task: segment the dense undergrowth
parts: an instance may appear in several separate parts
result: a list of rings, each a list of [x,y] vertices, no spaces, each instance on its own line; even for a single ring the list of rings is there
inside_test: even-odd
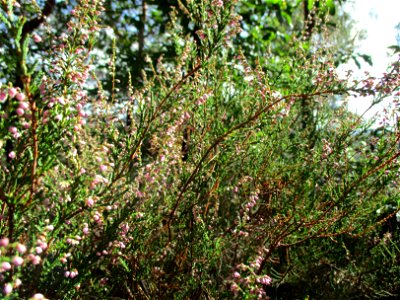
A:
[[[110,72],[100,79],[91,52],[101,25],[97,23],[102,7],[101,1],[79,1],[66,25],[69,34],[53,32],[43,24],[42,35],[24,31],[24,6],[16,8],[13,1],[3,1],[1,16],[4,28],[14,43],[8,57],[1,60],[10,76],[0,87],[0,149],[1,159],[0,198],[1,202],[0,279],[6,299],[162,299],[342,299],[392,296],[399,293],[399,136],[395,109],[381,116],[381,129],[346,110],[348,95],[375,95],[376,100],[393,96],[395,105],[399,95],[399,62],[394,62],[380,80],[368,77],[363,81],[355,82],[336,73],[333,48],[322,30],[315,41],[293,39],[287,47],[287,57],[266,54],[260,61],[249,61],[230,41],[240,29],[233,2],[211,1],[186,2],[186,10],[201,21],[200,44],[179,34],[179,27],[171,24],[177,55],[173,62],[147,61],[143,87],[120,87],[124,92],[118,92],[114,72],[125,73],[112,67],[115,57],[110,57]],[[45,40],[52,45],[40,57],[29,54]],[[111,83],[108,91],[103,86],[104,80]]]

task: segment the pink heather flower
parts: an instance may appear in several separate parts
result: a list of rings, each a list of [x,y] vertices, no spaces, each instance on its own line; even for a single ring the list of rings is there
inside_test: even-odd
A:
[[[2,91],[1,93],[0,91],[0,103],[4,103],[7,97],[7,96],[6,92]]]
[[[101,172],[105,172],[107,170],[107,166],[106,165],[102,165],[99,167]]]
[[[222,0],[214,0],[213,2],[212,0],[212,5],[214,5],[218,7],[222,7],[224,4]]]
[[[39,246],[42,250],[46,250],[48,246],[49,245],[45,242],[39,240],[38,244]]]
[[[12,263],[16,266],[20,266],[22,265],[24,261],[22,257],[16,256],[12,259]]]
[[[16,88],[9,88],[8,91],[8,95],[11,97],[9,98],[14,98],[15,96],[18,92]]]
[[[68,277],[72,278],[76,277],[78,275],[78,271],[76,269],[70,272],[70,276]]]
[[[236,283],[232,283],[230,289],[233,293],[237,293],[239,291],[239,287]]]
[[[239,231],[239,236],[243,236],[246,237],[250,234],[247,232],[243,231]]]
[[[29,108],[29,104],[26,102],[20,102],[19,104],[19,108],[21,108],[25,110]]]
[[[21,254],[25,253],[27,249],[25,245],[18,243],[16,247],[16,250]]]
[[[12,292],[13,288],[11,284],[10,283],[6,283],[4,287],[4,294],[7,295],[8,295]]]
[[[16,157],[16,153],[13,151],[11,151],[8,155],[9,158],[14,159]]]
[[[46,90],[46,85],[44,81],[39,87],[40,92],[42,95],[45,94]]]
[[[61,96],[61,97],[56,98],[56,100],[59,104],[64,105],[65,105],[65,101],[64,97]]]
[[[94,202],[93,198],[89,197],[90,198],[86,199],[86,204],[89,208],[90,207],[94,205]]]
[[[41,260],[40,256],[35,255],[33,254],[29,254],[28,259],[29,257],[29,260],[33,263],[31,264],[36,265],[40,264]]]
[[[84,91],[80,91],[76,94],[80,97],[85,97],[86,96],[86,92]]]
[[[20,108],[18,108],[16,109],[16,113],[19,117],[20,116],[24,115],[25,111],[24,113],[24,109]]]
[[[207,37],[206,36],[202,30],[197,30],[196,33],[202,41],[203,40]]]
[[[108,179],[100,175],[95,175],[95,177],[91,183],[90,185],[90,189],[93,189],[100,183],[108,184]]]
[[[1,265],[1,270],[6,271],[11,269],[12,267],[10,263],[8,262],[3,262]]]
[[[38,293],[34,295],[33,295],[32,299],[31,297],[30,300],[47,300],[43,294]]]
[[[265,276],[257,278],[256,282],[257,281],[259,283],[266,285],[270,285],[272,280],[270,276],[266,275]]]
[[[88,235],[89,233],[90,232],[88,227],[84,227],[82,230],[82,231],[84,235]]]
[[[54,226],[52,225],[48,225],[48,227],[47,225],[45,229],[48,231],[53,231],[54,230]]]
[[[17,93],[16,95],[16,99],[21,102],[25,100],[26,98],[25,94],[23,93]]]
[[[0,246],[3,247],[7,247],[9,243],[9,239],[7,238],[2,238],[4,239],[0,239]]]
[[[77,48],[75,51],[76,54],[79,54],[83,52],[84,50],[84,48],[80,47],[81,48]]]
[[[18,278],[17,278],[14,283],[14,288],[18,288],[22,283],[22,281]]]
[[[8,131],[12,134],[16,134],[18,131],[16,127],[12,126],[11,125],[8,129]]]
[[[66,271],[64,274],[65,277],[68,278],[70,277],[70,271]]]
[[[78,245],[79,243],[79,241],[77,240],[71,239],[73,238],[69,238],[65,241],[69,244],[74,245]]]
[[[36,265],[40,264],[41,260],[41,258],[40,257],[36,255],[37,256],[34,256],[32,260],[32,264]]]
[[[35,34],[34,33],[32,37],[35,42],[38,43],[42,41],[42,39],[39,35]]]
[[[239,272],[234,272],[233,277],[236,278],[240,278],[241,276]]]

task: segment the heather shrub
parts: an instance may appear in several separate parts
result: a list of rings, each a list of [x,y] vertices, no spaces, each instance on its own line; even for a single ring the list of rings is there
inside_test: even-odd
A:
[[[38,28],[28,27],[26,18],[36,14],[39,6],[8,1],[1,11],[3,37],[13,42],[4,44],[8,54],[1,57],[0,64],[8,66],[0,87],[1,221],[1,280],[4,298],[92,299],[207,299],[211,298],[264,299],[268,297],[335,297],[390,294],[398,292],[397,284],[398,236],[398,130],[395,108],[381,117],[381,130],[372,131],[372,124],[346,110],[348,95],[375,95],[377,102],[392,95],[398,101],[399,63],[395,62],[380,79],[367,78],[359,83],[338,75],[327,33],[322,32],[316,41],[292,38],[290,55],[277,57],[267,54],[257,62],[249,61],[231,41],[240,30],[234,1],[187,1],[181,8],[199,28],[197,41],[182,35],[174,14],[169,25],[177,56],[171,61],[146,59],[141,86],[133,85],[131,75],[115,68],[118,39],[114,42],[114,54],[109,57],[109,73],[96,69],[96,56],[91,54],[103,25],[98,22],[103,8],[101,1],[77,1],[62,32],[55,31],[44,18]],[[117,75],[127,77],[127,86],[119,86]]]

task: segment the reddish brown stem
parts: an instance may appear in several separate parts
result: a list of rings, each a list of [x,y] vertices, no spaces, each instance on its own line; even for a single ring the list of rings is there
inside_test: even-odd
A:
[[[30,77],[26,77],[24,82],[25,92],[29,100],[32,117],[31,124],[31,133],[33,153],[33,159],[31,167],[31,180],[30,195],[28,201],[25,205],[29,205],[32,201],[37,189],[37,177],[36,175],[38,159],[39,154],[38,145],[37,127],[38,127],[37,113],[38,109],[36,105],[36,101],[33,98],[30,92]]]

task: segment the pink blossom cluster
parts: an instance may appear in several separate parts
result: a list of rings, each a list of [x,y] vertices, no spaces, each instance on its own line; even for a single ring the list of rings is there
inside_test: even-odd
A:
[[[14,140],[20,139],[25,130],[26,129],[30,128],[31,124],[27,121],[32,118],[30,111],[30,105],[28,101],[26,96],[19,88],[9,87],[6,89],[0,89],[0,104],[5,103],[8,98],[8,100],[14,108],[16,104],[15,113],[18,118],[17,122],[14,122],[8,127],[8,131]],[[11,151],[7,154],[9,158],[14,159],[17,157],[17,153],[15,151]],[[1,115],[2,118],[7,119],[8,117],[7,113],[3,112]]]
[[[245,204],[245,211],[248,212],[253,208],[256,206],[258,199],[259,201],[258,191],[255,191],[254,193],[253,191],[249,197],[249,201]]]
[[[207,99],[211,97],[212,96],[212,92],[208,92],[210,93],[206,93],[201,96],[198,100],[196,104],[199,105],[204,105],[202,104],[206,103]]]
[[[222,0],[213,0],[211,4],[212,6],[219,7],[223,7],[224,3]]]
[[[229,26],[227,26],[225,35],[224,36],[224,41],[227,45],[231,45],[231,43],[234,37],[235,37],[242,32],[241,22],[242,20],[242,16],[239,15],[233,12],[232,12],[230,16],[230,19]]]
[[[33,250],[29,253],[27,253],[27,247],[23,244],[17,242],[11,244],[8,238],[2,238],[0,241],[0,253],[10,253],[12,257],[3,257],[2,261],[0,264],[0,279],[4,280],[5,276],[2,274],[13,271],[16,271],[16,268],[20,268],[29,263],[33,265],[39,265],[41,262],[41,257],[34,253],[35,251]],[[12,282],[5,283],[3,287],[3,293],[7,295],[11,294],[15,288],[16,289],[22,285],[22,281],[18,278],[13,278]],[[38,243],[41,248],[40,253],[47,248],[47,244],[39,239],[38,238]]]
[[[109,182],[107,178],[103,177],[102,175],[96,174],[90,185],[90,189],[92,190],[96,188],[98,185],[103,184],[108,184],[108,182]]]
[[[322,159],[326,159],[331,153],[332,155],[333,149],[332,151],[331,145],[326,139],[322,139],[323,147],[322,151],[323,149],[322,156],[321,154]]]
[[[228,281],[230,286],[230,291],[236,295],[239,295],[240,292],[244,292],[248,291],[258,299],[269,299],[265,291],[265,286],[270,285],[272,281],[271,277],[267,275],[256,275],[255,268],[257,266],[251,265],[239,264]]]
[[[64,264],[65,264],[67,263],[69,258],[70,258],[72,254],[70,253],[66,253],[60,258],[60,262]]]
[[[77,269],[73,269],[73,270],[68,271],[70,270],[65,271],[64,275],[66,278],[70,278],[72,279],[74,278],[79,274]]]

